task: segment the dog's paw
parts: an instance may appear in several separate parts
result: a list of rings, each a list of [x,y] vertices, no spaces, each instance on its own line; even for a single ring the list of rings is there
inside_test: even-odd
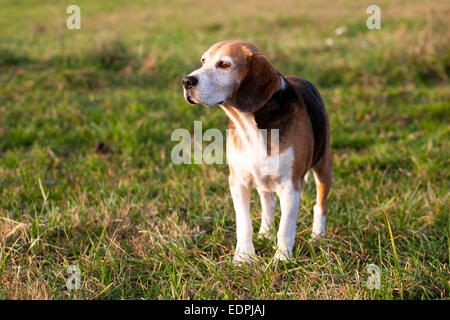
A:
[[[237,266],[240,266],[244,264],[248,264],[252,263],[256,261],[256,257],[255,254],[250,254],[246,253],[236,252],[233,259],[233,264]]]
[[[314,230],[311,234],[311,241],[317,240],[325,237],[325,232],[314,232]]]
[[[253,261],[255,257],[255,250],[252,242],[244,242],[242,243],[238,243],[237,246],[234,256],[233,263],[237,265],[239,265],[245,263],[249,263]]]
[[[267,240],[272,241],[274,240],[274,236],[272,230],[260,230],[257,235],[257,238],[261,240]]]
[[[287,249],[284,249],[278,248],[275,254],[274,259],[276,262],[279,261],[287,261],[292,257]]]
[[[314,239],[324,238],[325,236],[325,231],[326,215],[322,213],[322,212],[320,208],[316,203],[313,208],[314,213],[314,217],[312,229],[311,238]]]

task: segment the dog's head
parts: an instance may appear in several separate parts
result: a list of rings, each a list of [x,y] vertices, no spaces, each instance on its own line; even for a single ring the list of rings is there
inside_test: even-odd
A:
[[[203,55],[201,59],[202,67],[194,71],[183,79],[184,95],[185,99],[191,104],[199,103],[209,106],[220,104],[226,104],[237,108],[245,112],[253,112],[263,106],[280,87],[280,78],[277,72],[264,56],[260,54],[257,48],[248,42],[233,40],[227,40],[215,44],[208,49]]]

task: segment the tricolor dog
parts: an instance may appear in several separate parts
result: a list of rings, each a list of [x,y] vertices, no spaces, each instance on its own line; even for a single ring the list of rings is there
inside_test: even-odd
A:
[[[201,57],[202,67],[194,71],[183,79],[184,97],[191,104],[199,103],[208,106],[219,105],[229,118],[229,126],[230,132],[227,137],[227,159],[229,166],[229,183],[236,215],[236,225],[237,241],[234,262],[249,261],[255,252],[252,240],[253,235],[252,222],[250,214],[250,200],[252,188],[256,188],[261,198],[262,210],[261,226],[259,232],[260,236],[271,236],[276,200],[275,192],[280,200],[281,216],[277,237],[277,248],[275,259],[285,260],[291,257],[295,241],[296,229],[296,221],[303,180],[311,168],[314,174],[317,192],[312,229],[312,238],[324,237],[325,233],[325,225],[327,210],[327,196],[330,190],[332,181],[332,159],[330,145],[330,133],[328,117],[321,97],[318,91],[309,81],[297,76],[282,76],[258,50],[255,46],[247,42],[234,40],[215,43]],[[272,139],[271,135],[277,136],[278,139]],[[265,131],[268,136],[262,138]]]

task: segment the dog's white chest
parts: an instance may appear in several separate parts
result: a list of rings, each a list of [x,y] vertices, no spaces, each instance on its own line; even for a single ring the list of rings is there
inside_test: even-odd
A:
[[[232,165],[236,178],[246,179],[251,178],[256,187],[265,191],[276,191],[278,186],[288,181],[291,182],[292,166],[294,159],[293,147],[288,148],[281,153],[277,154],[267,155],[265,147],[257,144],[250,144],[250,148],[238,149],[232,147],[227,149],[227,161]]]
[[[268,154],[267,147],[268,142],[274,148],[279,145],[278,132],[271,132],[269,139],[267,131],[258,129],[256,122],[250,113],[242,113],[223,106],[222,107],[233,122],[237,128],[228,132],[227,143],[227,161],[233,167],[235,178],[243,180],[249,180],[255,184],[257,188],[267,191],[277,191],[278,187],[286,183],[291,181],[294,158],[293,147],[289,147],[280,153],[277,149]]]

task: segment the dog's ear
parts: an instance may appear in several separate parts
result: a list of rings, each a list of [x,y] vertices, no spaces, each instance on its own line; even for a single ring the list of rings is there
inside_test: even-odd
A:
[[[247,60],[247,69],[243,76],[244,77],[234,95],[233,101],[233,105],[240,110],[246,112],[254,112],[263,106],[280,87],[280,78],[277,72],[265,57],[259,53],[255,54],[248,53]]]

